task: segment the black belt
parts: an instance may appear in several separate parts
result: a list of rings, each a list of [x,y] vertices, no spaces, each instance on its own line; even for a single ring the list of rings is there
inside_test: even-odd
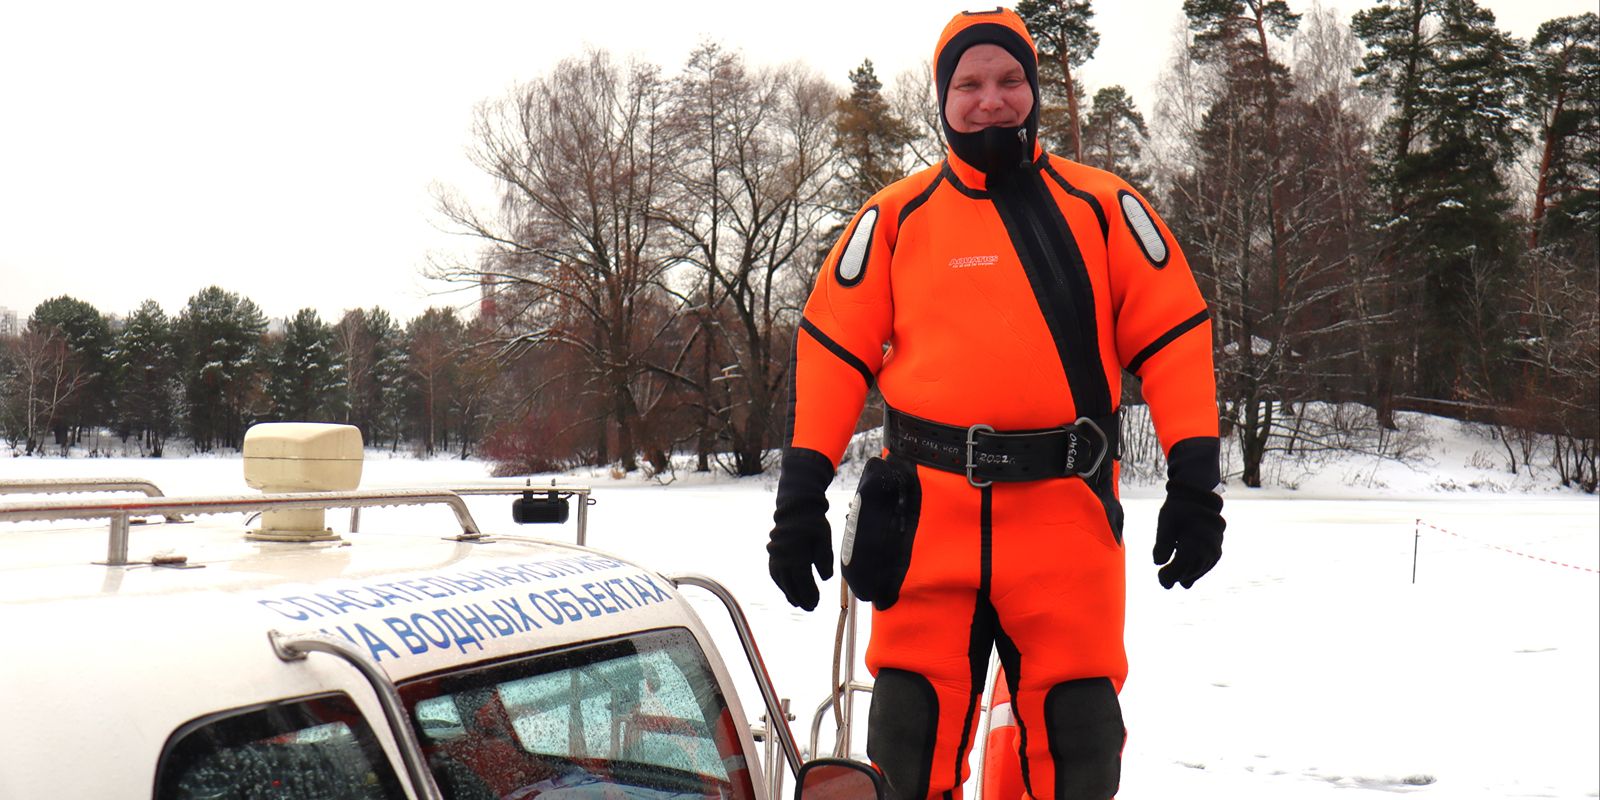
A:
[[[1098,418],[1081,418],[1072,424],[1054,428],[1022,431],[995,431],[990,425],[978,424],[964,428],[923,419],[889,408],[885,412],[884,443],[890,453],[933,468],[965,475],[973,486],[982,487],[994,482],[1021,482],[1072,476],[1091,478],[1101,469],[1111,469],[1105,462],[1116,457],[1120,431],[1116,413]]]

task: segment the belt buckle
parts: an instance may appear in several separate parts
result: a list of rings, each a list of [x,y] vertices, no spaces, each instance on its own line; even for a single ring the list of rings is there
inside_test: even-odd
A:
[[[983,488],[992,485],[992,481],[979,482],[974,476],[974,471],[977,466],[975,462],[975,438],[977,434],[982,432],[993,433],[994,427],[983,424],[974,424],[967,429],[965,441],[965,474],[969,484],[976,488]]]
[[[1087,417],[1080,417],[1068,428],[1069,442],[1075,441],[1077,435],[1072,429],[1085,427],[1097,434],[1100,442],[1093,464],[1086,470],[1066,473],[1085,479],[1094,475],[1102,465],[1109,449],[1109,439],[1105,432],[1091,419]],[[1077,448],[1073,443],[1069,449],[1068,466],[1076,458]]]

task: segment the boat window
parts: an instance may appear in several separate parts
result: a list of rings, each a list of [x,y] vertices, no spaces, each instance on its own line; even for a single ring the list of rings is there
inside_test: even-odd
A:
[[[439,786],[450,800],[577,800],[599,796],[643,800],[714,798],[753,800],[751,780],[732,715],[698,644],[686,629],[666,629],[421,679],[400,686]]]
[[[318,800],[397,800],[405,797],[397,778],[364,718],[346,694],[332,694],[281,702],[211,715],[183,726],[169,739],[158,767],[156,800],[211,800],[216,798]]]

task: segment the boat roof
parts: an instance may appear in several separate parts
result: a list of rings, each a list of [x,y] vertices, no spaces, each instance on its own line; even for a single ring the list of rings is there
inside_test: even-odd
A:
[[[341,533],[334,541],[288,543],[256,540],[238,515],[171,522],[156,515],[128,528],[126,565],[107,565],[107,521],[0,522],[0,702],[9,722],[0,728],[0,751],[16,757],[0,774],[0,796],[25,796],[61,781],[60,768],[28,767],[28,754],[92,753],[96,759],[128,757],[141,775],[151,774],[168,732],[205,714],[339,689],[364,697],[362,678],[348,665],[324,657],[286,663],[274,650],[270,634],[329,633],[358,644],[396,681],[654,629],[684,627],[708,643],[703,626],[668,578],[625,558],[568,542],[511,535],[472,535],[436,510],[420,525],[421,509],[373,515],[360,532]],[[68,782],[84,792],[119,785],[109,776],[81,776]]]

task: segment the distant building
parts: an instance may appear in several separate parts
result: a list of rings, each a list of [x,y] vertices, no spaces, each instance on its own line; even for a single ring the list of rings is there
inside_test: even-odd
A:
[[[1,306],[0,307],[0,336],[14,336],[19,334],[21,329],[19,323],[17,311]]]
[[[493,323],[496,317],[496,298],[498,291],[496,277],[485,274],[479,277],[480,298],[478,312],[480,318]]]

